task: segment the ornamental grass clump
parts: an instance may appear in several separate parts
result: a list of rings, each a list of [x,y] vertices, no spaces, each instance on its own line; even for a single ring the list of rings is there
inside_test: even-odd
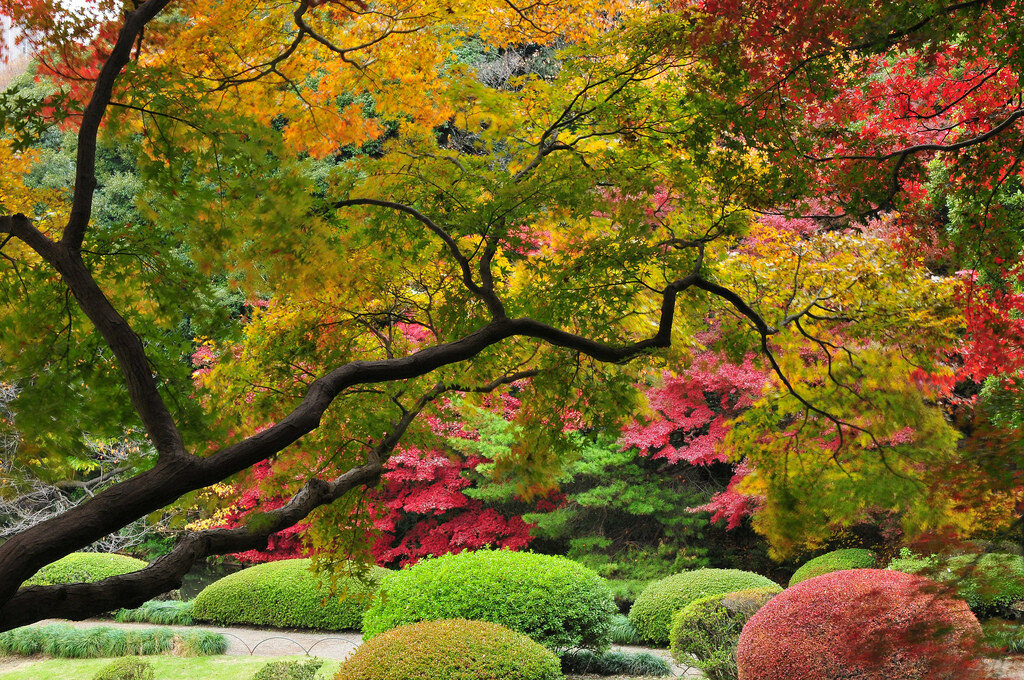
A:
[[[709,680],[736,680],[738,673],[736,661],[736,648],[741,631],[746,621],[767,602],[783,590],[780,586],[774,586],[709,596],[693,601],[673,616],[670,632],[670,649],[673,657],[682,664],[695,664]]]
[[[673,615],[691,602],[703,597],[749,589],[779,587],[772,580],[755,573],[732,569],[701,569],[673,575],[650,584],[639,596],[630,611],[629,618],[640,635],[646,642],[658,645],[667,645],[669,641],[669,630]]]
[[[553,652],[522,634],[495,623],[457,619],[418,622],[391,629],[362,644],[340,668],[333,680],[505,680],[563,680],[559,662]]]
[[[372,566],[363,579],[352,576],[339,578],[332,596],[329,576],[312,573],[310,559],[291,559],[260,564],[224,577],[205,588],[193,601],[191,615],[195,620],[230,625],[242,624],[334,630],[359,629],[363,614],[373,597],[379,580],[388,570]]]
[[[505,550],[481,550],[425,559],[406,569],[388,574],[382,581],[378,597],[367,611],[363,623],[364,639],[369,639],[398,626],[418,621],[460,618],[498,623],[519,632],[556,651],[579,648],[606,650],[610,640],[610,618],[616,611],[609,589],[603,579],[590,569],[563,557]]]
[[[878,557],[870,550],[858,548],[849,548],[831,551],[807,561],[793,574],[789,582],[790,586],[820,575],[837,571],[862,568],[875,568]]]
[[[975,680],[986,677],[984,665],[976,656],[983,631],[965,602],[951,597],[931,580],[905,573],[878,569],[859,569],[829,573],[803,582],[774,597],[744,625],[737,648],[739,680]]]
[[[80,628],[65,624],[50,624],[41,626],[22,627],[0,634],[0,654],[28,655],[43,654],[59,658],[91,658],[152,655],[166,653],[172,653],[181,656],[206,656],[222,654],[227,650],[227,640],[222,635],[209,631],[192,631],[178,632],[165,628],[135,629],[125,629],[102,626]]]
[[[92,582],[140,570],[149,565],[144,561],[122,555],[102,553],[72,553],[42,568],[22,584],[23,587],[37,585],[43,586],[75,583]]]
[[[161,625],[192,625],[194,621],[192,615],[192,601],[165,600],[167,601],[153,600],[143,603],[139,608],[129,609],[121,609],[113,616],[117,622],[134,622],[151,623]]]

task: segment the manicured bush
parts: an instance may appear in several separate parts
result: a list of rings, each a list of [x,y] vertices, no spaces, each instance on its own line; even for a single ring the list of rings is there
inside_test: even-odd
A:
[[[149,566],[144,561],[122,555],[102,553],[72,553],[44,567],[22,584],[23,586],[38,585],[51,585],[99,581],[106,578],[136,571]]]
[[[560,680],[562,676],[558,658],[549,650],[522,634],[495,623],[456,619],[427,621],[396,627],[363,643],[340,668],[334,680],[419,680],[429,678],[433,680]]]
[[[323,660],[314,658],[303,662],[292,660],[285,660],[270,662],[258,670],[253,676],[251,680],[316,680],[317,672],[323,664]]]
[[[936,556],[925,557],[916,555],[904,548],[898,557],[890,562],[888,569],[922,575],[942,583],[955,586],[958,595],[963,598],[978,616],[988,616],[1008,613],[1009,605],[1024,599],[1024,558],[1013,554],[997,553],[958,555],[943,559]]]
[[[641,676],[665,676],[673,674],[670,667],[662,658],[646,652],[634,653],[610,651],[598,653],[588,650],[574,650],[561,655],[561,668],[563,673],[597,675],[607,676],[616,675]]]
[[[229,575],[204,588],[193,601],[192,616],[195,620],[234,625],[245,624],[330,630],[359,629],[364,609],[369,605],[378,580],[388,571],[372,566],[365,583],[353,576],[339,578],[334,596],[330,592],[330,579],[327,575],[318,576],[310,571],[311,561],[307,558],[264,563]]]
[[[983,666],[975,657],[975,646],[981,635],[981,628],[965,602],[945,595],[928,579],[896,571],[861,569],[829,573],[803,582],[774,597],[745,624],[736,650],[740,680],[965,680],[982,677]]]
[[[192,625],[194,621],[192,615],[192,601],[166,600],[152,600],[144,603],[140,607],[133,609],[121,609],[113,616],[117,622],[134,622],[151,623],[161,625]]]
[[[141,659],[130,657],[117,658],[102,669],[94,676],[93,680],[153,680],[155,672],[152,663]]]
[[[683,663],[695,663],[709,680],[735,680],[738,676],[735,653],[740,633],[746,621],[768,601],[783,590],[779,586],[773,586],[704,597],[693,601],[673,616],[670,632],[670,648],[673,658]]]
[[[629,618],[644,640],[652,644],[667,645],[669,638],[669,629],[673,614],[694,600],[711,595],[733,592],[746,589],[777,586],[773,581],[755,573],[731,569],[700,569],[671,576],[653,583],[646,588],[637,599],[630,611]]]
[[[875,553],[866,549],[851,548],[831,551],[807,561],[793,574],[789,582],[790,587],[808,579],[827,573],[844,570],[862,568],[875,568],[877,559]]]
[[[34,655],[41,654],[61,658],[91,658],[150,655],[171,652],[181,656],[207,656],[225,653],[228,641],[222,635],[209,631],[195,631],[177,632],[164,628],[140,629],[125,629],[102,626],[80,628],[65,624],[49,624],[47,625],[22,627],[0,634],[0,654]]]
[[[610,617],[616,610],[604,580],[591,570],[567,558],[506,550],[486,550],[453,554],[423,560],[408,568],[388,574],[382,581],[379,596],[367,611],[363,623],[364,638],[369,639],[397,626],[423,620],[462,618],[498,623],[528,636],[554,650],[580,648],[607,649],[610,637]]]

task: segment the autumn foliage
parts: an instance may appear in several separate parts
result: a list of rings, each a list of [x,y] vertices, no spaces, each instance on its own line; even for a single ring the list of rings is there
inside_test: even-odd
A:
[[[860,680],[955,680],[986,677],[982,663],[975,657],[982,632],[980,626],[965,602],[952,598],[929,580],[894,571],[871,569],[856,569],[829,573],[799,583],[773,598],[746,623],[740,636],[737,655],[740,680],[837,680],[853,678]]]

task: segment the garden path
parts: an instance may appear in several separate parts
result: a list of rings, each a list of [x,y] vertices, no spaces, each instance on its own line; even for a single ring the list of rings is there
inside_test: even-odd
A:
[[[229,640],[226,654],[237,656],[278,656],[302,654],[306,653],[324,658],[345,659],[362,641],[361,634],[353,632],[318,632],[298,631],[264,628],[201,626],[157,626],[147,623],[122,623],[106,620],[91,620],[72,622],[57,620],[47,620],[35,625],[50,623],[67,623],[79,627],[107,626],[121,628],[141,628],[164,627],[176,630],[194,630],[199,628],[223,634]],[[699,671],[676,665],[666,650],[629,646],[613,646],[614,650],[634,652],[648,652],[663,657],[671,666],[675,676],[695,679],[704,677]]]

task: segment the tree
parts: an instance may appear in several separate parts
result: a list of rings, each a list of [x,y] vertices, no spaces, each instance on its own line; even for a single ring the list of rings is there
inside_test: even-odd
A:
[[[730,321],[735,344],[762,351],[776,374],[787,375],[777,356],[802,320],[814,320],[820,344],[842,337],[866,339],[892,311],[862,298],[830,303],[824,297],[854,289],[841,267],[781,280],[745,276],[730,245],[750,227],[752,213],[790,204],[832,180],[792,163],[791,138],[804,161],[839,128],[806,129],[795,138],[784,110],[745,105],[750,94],[776,74],[758,72],[743,31],[781,58],[766,62],[813,80],[821,75],[819,58],[800,63],[805,52],[848,44],[820,22],[797,23],[794,43],[760,24],[775,21],[770,5],[731,25],[745,5],[709,3],[679,10],[583,0],[521,5],[510,2],[243,2],[99,1],[93,14],[36,0],[0,4],[41,51],[40,64],[57,89],[44,97],[6,96],[0,186],[1,271],[4,377],[18,386],[25,403],[46,404],[46,390],[60,385],[61,402],[44,410],[19,409],[18,428],[29,452],[46,444],[65,453],[84,434],[138,423],[154,449],[151,467],[0,545],[0,628],[11,628],[45,616],[81,617],[133,604],[175,587],[197,558],[266,547],[268,536],[307,519],[348,519],[362,489],[376,483],[399,442],[428,445],[434,435],[417,417],[445,394],[480,395],[530,376],[517,419],[528,435],[509,459],[527,493],[549,487],[568,445],[559,415],[571,408],[593,427],[611,427],[634,400],[643,364],[626,362],[690,341],[711,310]],[[282,506],[256,514],[243,527],[195,531],[144,570],[92,584],[17,589],[38,568],[176,500],[270,459],[283,479],[306,479]],[[844,32],[873,28],[866,52],[883,58],[919,36],[941,54],[955,39],[960,7],[917,10],[903,4],[863,15],[837,1],[851,19],[837,24]],[[246,303],[212,341],[216,361],[195,394],[181,316],[194,317],[214,283],[230,285]],[[483,84],[460,54],[470,35],[496,51],[518,45],[565,45],[557,68]],[[97,165],[103,145],[114,146],[138,166],[138,223],[96,221],[97,191],[117,174]],[[39,126],[52,120],[77,131],[72,188],[68,193],[33,179]],[[797,417],[813,415],[820,433],[864,450],[900,442],[825,409],[781,376]],[[881,357],[883,376],[937,351],[923,346],[921,352]],[[314,523],[321,546],[342,543],[344,521]],[[897,173],[916,153],[967,148],[930,143],[896,152]],[[847,136],[862,128],[863,115],[837,110]],[[837,199],[855,206],[864,197],[835,182]],[[991,140],[1012,127],[1015,113],[981,134]],[[856,274],[855,283],[881,290],[870,266]],[[965,4],[964,16],[991,15],[981,2]],[[823,100],[804,91],[809,118]],[[907,302],[915,310],[936,299],[927,295]],[[871,72],[851,68],[848,76],[870,82]],[[752,282],[751,297],[736,292],[742,281]],[[1017,30],[989,21],[987,30]]]

